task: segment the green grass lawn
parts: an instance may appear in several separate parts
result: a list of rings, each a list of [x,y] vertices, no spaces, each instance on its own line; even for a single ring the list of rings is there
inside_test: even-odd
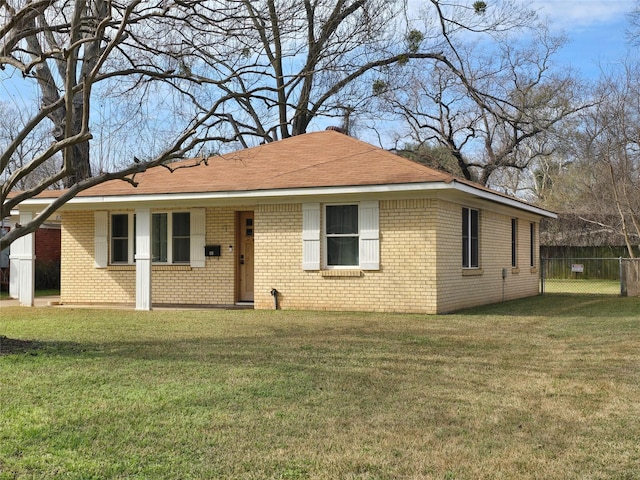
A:
[[[620,280],[593,280],[571,279],[544,279],[544,289],[545,293],[559,293],[582,294],[596,294],[619,295],[621,294]]]
[[[0,312],[0,336],[37,342],[18,346],[5,341],[0,359],[0,479],[100,479],[104,478],[197,479],[227,478],[242,479],[639,479],[640,469],[640,298],[549,295],[441,316],[267,311],[161,311],[147,312],[43,308],[3,308]]]

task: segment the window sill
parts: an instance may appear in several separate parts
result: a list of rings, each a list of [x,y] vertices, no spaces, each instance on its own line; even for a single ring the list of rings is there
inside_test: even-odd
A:
[[[476,269],[463,269],[462,272],[462,276],[481,276],[483,275],[483,271],[480,267]]]
[[[169,270],[173,271],[177,270],[186,271],[191,270],[191,268],[190,264],[158,264],[156,265],[152,264],[152,270],[157,271],[162,271]]]
[[[530,272],[530,273],[535,274],[533,273],[538,273],[538,268],[536,267],[531,267]]]
[[[334,269],[336,270],[321,270],[320,272],[322,277],[359,277],[363,274],[361,270]]]
[[[158,265],[152,264],[152,271],[188,271],[192,269],[189,264]],[[136,264],[119,265],[115,264],[113,265],[108,265],[107,268],[108,271],[136,271]]]
[[[512,267],[511,272],[513,274],[519,274],[520,272],[520,268],[516,267]]]

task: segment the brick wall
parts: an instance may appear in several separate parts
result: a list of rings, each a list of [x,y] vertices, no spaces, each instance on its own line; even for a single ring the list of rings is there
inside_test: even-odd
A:
[[[275,287],[280,293],[279,298],[281,308],[302,309],[398,312],[435,312],[435,261],[433,244],[435,240],[434,232],[429,223],[431,212],[431,199],[412,200],[389,200],[380,202],[380,271],[303,271],[301,262],[302,254],[302,215],[301,204],[259,206],[256,215],[256,253],[255,308],[273,308],[273,299],[269,292]]]
[[[529,266],[529,219],[520,219],[518,223],[518,268],[511,268],[511,218],[519,211],[501,207],[494,211],[489,203],[472,206],[480,210],[480,270],[462,270],[461,210],[463,205],[436,199],[412,199],[380,201],[380,270],[359,272],[303,271],[301,265],[301,249],[302,214],[300,205],[274,205],[260,208],[256,214],[256,308],[273,308],[273,299],[269,293],[273,287],[280,291],[279,300],[281,308],[302,309],[442,313],[466,307],[538,294],[538,270]],[[502,278],[502,268],[507,268],[507,279]]]
[[[279,291],[279,306],[284,309],[297,309],[441,313],[465,307],[538,294],[538,269],[529,266],[529,218],[521,217],[518,222],[518,268],[511,269],[511,218],[519,211],[485,202],[467,206],[480,209],[480,269],[475,271],[463,270],[461,263],[461,210],[463,205],[436,198],[380,200],[380,269],[376,271],[345,270],[307,271],[302,270],[302,204],[261,205],[253,207],[219,207],[206,209],[206,244],[221,245],[221,257],[208,257],[204,268],[153,265],[152,270],[152,302],[167,304],[231,304],[235,301],[236,237],[236,211],[255,210],[255,309],[273,309],[273,298],[270,293],[273,288]],[[135,266],[115,266],[99,269],[93,265],[94,235],[93,212],[65,212],[63,216],[62,247],[61,300],[65,303],[135,303]],[[502,268],[507,268],[507,279],[502,279]]]
[[[206,257],[204,268],[192,268],[188,266],[163,266],[157,265],[152,267],[152,303],[167,304],[181,304],[210,305],[233,304],[235,300],[235,241],[235,212],[241,208],[226,207],[224,208],[206,208],[206,245],[221,245],[221,257]],[[234,247],[230,253],[228,246]]]
[[[57,262],[60,261],[61,253],[61,230],[58,228],[39,228],[35,233],[35,254],[37,260],[46,261],[53,261]]]
[[[132,268],[127,270],[121,270],[99,269],[94,267],[94,215],[92,211],[86,212],[63,212],[62,217],[61,245],[62,249],[61,276],[61,302],[70,304],[75,303],[135,303],[135,272]]]
[[[511,269],[511,220],[516,215],[523,215],[514,209],[497,208],[498,212],[487,207],[494,207],[488,204],[472,205],[465,205],[439,200],[437,206],[437,233],[438,271],[437,277],[438,301],[438,314],[462,308],[536,295],[539,290],[539,283],[538,269],[529,267],[529,232],[530,218],[518,218],[518,268]],[[467,270],[462,268],[461,210],[464,205],[480,210],[480,238],[479,242],[480,268]],[[507,273],[506,279],[502,278],[503,268]]]
[[[192,268],[187,265],[153,265],[152,270],[152,303],[171,304],[201,304],[210,305],[234,303],[235,235],[235,211],[240,209],[233,207],[224,208],[208,208],[206,212],[206,244],[221,245],[221,257],[207,257],[204,268]],[[94,251],[94,212],[65,212],[62,217],[62,249],[63,259],[61,267],[61,301],[68,304],[75,303],[135,303],[135,265],[110,265],[106,268],[95,268],[93,259]],[[234,247],[230,253],[229,246]]]

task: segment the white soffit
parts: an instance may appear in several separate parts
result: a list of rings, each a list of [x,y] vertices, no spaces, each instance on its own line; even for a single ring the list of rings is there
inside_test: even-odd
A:
[[[104,208],[109,206],[121,208],[125,205],[129,208],[136,204],[189,202],[194,203],[200,201],[256,201],[261,199],[271,201],[278,199],[288,202],[301,201],[310,197],[396,193],[415,193],[423,191],[440,191],[453,190],[546,217],[557,218],[557,214],[521,201],[486,190],[455,181],[449,183],[441,182],[352,186],[320,187],[312,187],[268,190],[234,191],[225,191],[190,193],[137,195],[103,196],[77,196],[68,201],[61,209],[71,210],[75,207],[86,208]],[[45,206],[55,200],[51,198],[32,198],[20,203],[26,207]]]

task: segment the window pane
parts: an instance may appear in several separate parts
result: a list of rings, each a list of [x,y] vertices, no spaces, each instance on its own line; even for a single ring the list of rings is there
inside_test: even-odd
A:
[[[464,268],[477,268],[479,265],[479,212],[465,207],[462,210],[462,264]]]
[[[531,222],[530,227],[530,266],[535,266],[535,224]]]
[[[128,239],[124,238],[125,239],[112,239],[112,262],[128,262]]]
[[[359,265],[359,241],[358,237],[329,237],[327,240],[327,263],[331,266],[355,266]]]
[[[326,206],[326,234],[358,234],[358,205],[338,205],[336,206]]]
[[[462,263],[463,267],[469,267],[470,265],[469,237],[469,208],[463,208],[462,211]]]
[[[471,210],[471,236],[474,238],[478,238],[479,228],[478,215],[478,211],[476,210]]]
[[[119,238],[128,237],[128,214],[117,214],[111,216],[112,222],[112,227],[111,231],[112,237]]]
[[[463,245],[462,250],[463,248],[462,255],[462,261],[463,267],[469,267],[470,265],[469,252],[469,241],[468,237],[463,237],[463,241],[462,243]]]
[[[511,219],[511,261],[512,267],[516,267],[517,265],[517,219]]]
[[[189,262],[190,258],[190,214],[187,212],[177,212],[172,215],[173,228],[172,249],[173,262]]]
[[[190,238],[173,238],[173,262],[189,262],[190,258]]]
[[[168,247],[167,240],[167,213],[156,213],[152,215],[152,262],[167,262]]]
[[[469,209],[467,208],[463,208],[462,211],[462,237],[464,238],[468,238],[469,234]]]
[[[173,213],[173,237],[189,237],[190,233],[190,216],[188,212],[181,212],[177,213]]]
[[[128,263],[129,259],[128,254],[128,214],[116,214],[111,216],[111,262],[116,263]]]
[[[474,268],[479,266],[479,231],[478,210],[471,210],[471,264],[470,266]]]
[[[470,266],[474,268],[479,266],[479,255],[478,240],[479,239],[476,238],[472,239],[471,248],[471,264]]]

